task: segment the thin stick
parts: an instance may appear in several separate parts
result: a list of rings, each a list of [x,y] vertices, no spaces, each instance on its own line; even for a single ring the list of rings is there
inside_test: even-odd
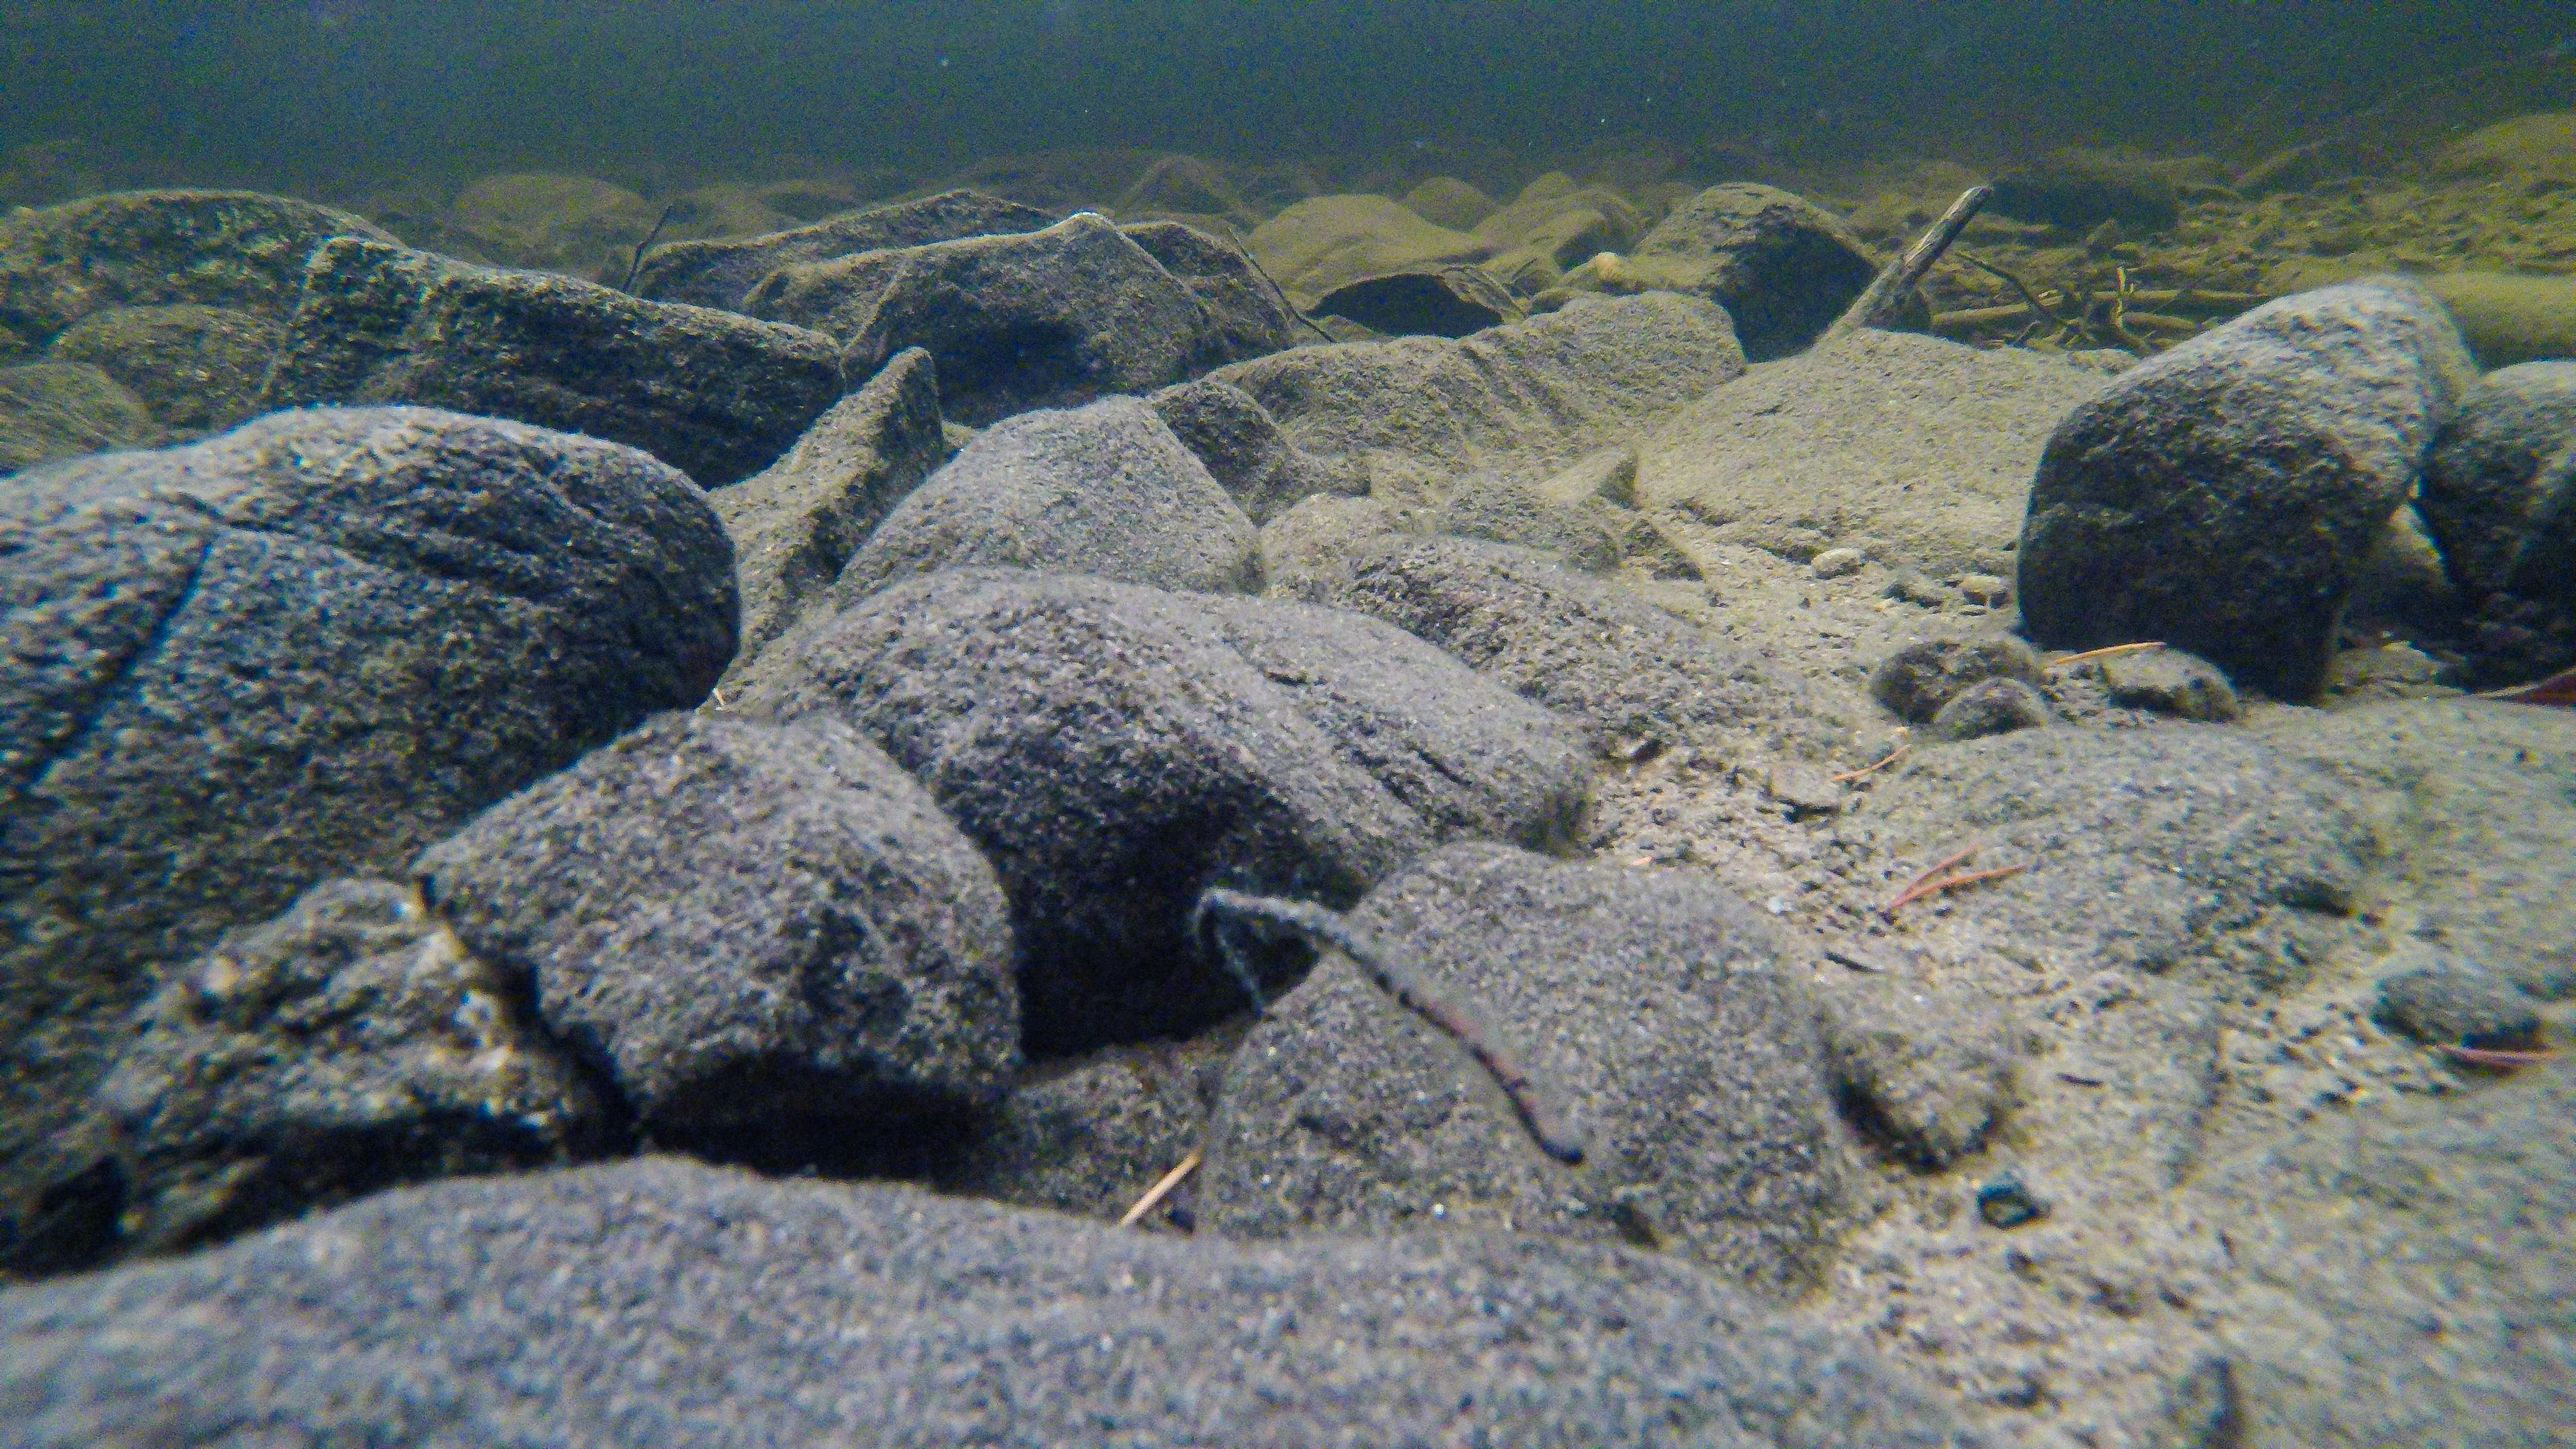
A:
[[[2167,647],[2163,641],[2142,641],[2098,648],[2070,655],[2048,662],[2045,668],[2054,669],[2077,663],[2086,662],[2136,652]]]
[[[1917,891],[1935,878],[1971,859],[1980,847],[1971,845],[1944,859],[1917,875],[1890,905],[1884,909],[1892,910],[1895,906],[1913,898]]]
[[[635,248],[625,280],[619,290],[631,294],[640,269],[641,262],[650,246],[657,240],[678,208],[679,203],[675,202],[666,205],[646,238]]]
[[[2576,705],[2576,669],[2557,674],[2536,682],[2479,694],[2475,698],[2539,705],[2566,706]]]
[[[1272,936],[1293,935],[1317,949],[1335,948],[1357,965],[1383,993],[1458,1041],[1500,1087],[1533,1140],[1548,1155],[1569,1165],[1580,1165],[1586,1152],[1584,1142],[1571,1123],[1554,1111],[1503,1037],[1461,1004],[1448,999],[1339,914],[1312,903],[1251,895],[1212,887],[1203,894],[1193,915],[1193,937],[1215,934],[1220,951],[1231,960],[1237,951],[1224,937],[1228,927],[1253,928]]]
[[[2467,1064],[2503,1070],[2543,1063],[2553,1059],[2557,1053],[2546,1049],[2527,1051],[2473,1048],[2461,1045],[2442,1044],[2439,1049],[2455,1060]]]
[[[2016,274],[1966,253],[1958,253],[1960,260],[2008,283],[2024,300],[2032,312],[2062,326],[2068,324],[2052,310],[2042,303],[2034,292]]]
[[[1840,783],[1857,781],[1897,761],[1910,751],[1910,742],[1901,743],[1892,751],[1875,762],[1854,770],[1830,776],[1830,781]]]
[[[1193,1149],[1171,1170],[1159,1180],[1126,1212],[1117,1225],[1121,1229],[1133,1226],[1156,1207],[1194,1171],[1202,1164],[1202,1154]]]
[[[2007,877],[2025,871],[2035,864],[2035,860],[1986,870],[1948,876],[1913,887],[1883,908],[1883,912],[1892,913],[1901,906],[1932,895],[1970,884]]]
[[[1992,187],[1978,186],[1968,189],[1898,260],[1885,269],[1826,331],[1822,341],[1862,328],[1883,328],[1896,317],[1904,301],[1992,195]]]

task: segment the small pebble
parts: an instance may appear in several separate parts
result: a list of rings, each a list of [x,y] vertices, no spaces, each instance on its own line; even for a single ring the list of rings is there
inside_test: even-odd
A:
[[[2009,598],[2010,582],[1999,576],[1983,573],[1968,573],[1959,578],[1955,587],[1972,603],[1992,607],[2001,605]]]
[[[1847,576],[1860,570],[1866,562],[1866,555],[1859,548],[1839,547],[1820,552],[1811,560],[1811,568],[1817,578],[1826,579]]]
[[[2469,961],[2448,958],[2380,978],[2375,1018],[2388,1027],[2427,1044],[2510,1050],[2536,1045],[2542,1023],[2533,1003],[2508,981]]]
[[[1980,1217],[1992,1227],[2008,1230],[2046,1216],[2049,1210],[2047,1202],[2031,1192],[2016,1173],[2006,1171],[1989,1180],[1977,1189],[1976,1202]]]
[[[2046,702],[2032,686],[2013,678],[1991,678],[1973,685],[1942,706],[1930,724],[1935,736],[1949,741],[1961,741],[2045,725],[2049,718]]]

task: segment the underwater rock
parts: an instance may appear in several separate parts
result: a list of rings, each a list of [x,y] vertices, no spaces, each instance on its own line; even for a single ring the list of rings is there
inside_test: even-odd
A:
[[[1721,541],[1748,544],[1788,558],[1810,558],[1833,546],[1855,547],[1880,562],[1909,565],[1947,577],[1968,571],[2010,575],[2033,473],[2050,433],[2071,409],[2102,391],[2107,378],[2024,349],[1983,350],[1928,336],[1859,329],[1802,355],[1757,365],[1740,380],[1697,397],[1645,440],[1639,478],[1641,507],[1677,513],[1711,527]]]
[[[2118,707],[2146,710],[2187,720],[2228,723],[2242,716],[2241,702],[2224,674],[2208,662],[2183,651],[2167,648],[2105,658],[2094,663],[2110,702]]]
[[[1419,335],[1459,338],[1524,318],[1525,310],[1507,289],[1481,267],[1457,263],[1372,274],[1346,282],[1316,299],[1309,310],[1321,318],[1337,318],[1384,337]]]
[[[1799,352],[1816,339],[1873,280],[1878,269],[1867,248],[1845,222],[1793,193],[1754,183],[1730,183],[1709,188],[1674,209],[1638,242],[1628,265],[1650,285],[1701,296],[1726,308],[1748,357],[1758,362]]]
[[[1360,278],[1481,261],[1494,252],[1493,244],[1471,234],[1438,226],[1392,199],[1371,195],[1332,195],[1304,200],[1290,206],[1254,230],[1248,240],[1254,256],[1300,312],[1313,312],[1320,298]]]
[[[2054,152],[2028,165],[2010,168],[1995,176],[1988,207],[1999,215],[2055,226],[2074,233],[2087,233],[2110,221],[2131,235],[2159,232],[2172,227],[2180,217],[2180,199],[2174,183],[2145,158],[2114,152],[2072,149]]]
[[[1224,1065],[1241,1033],[1222,1029],[1185,1042],[1150,1042],[1107,1049],[1025,1082],[974,1124],[971,1136],[935,1174],[938,1190],[1115,1222],[1158,1179],[1202,1145]],[[1186,1183],[1173,1205],[1195,1196]]]
[[[1604,187],[1588,187],[1560,194],[1523,197],[1479,220],[1473,233],[1495,245],[1495,255],[1483,264],[1485,271],[1524,293],[1537,293],[1555,285],[1565,270],[1599,253],[1626,251],[1645,229],[1642,219],[1627,199]]]
[[[791,265],[815,263],[875,250],[907,248],[971,237],[1040,231],[1058,221],[1059,215],[968,190],[952,190],[928,197],[852,212],[793,229],[749,238],[682,241],[652,249],[635,272],[634,295],[648,299],[743,311],[748,293],[772,272]]]
[[[1638,451],[1632,444],[1600,449],[1536,485],[1540,495],[1553,503],[1576,504],[1596,500],[1624,510],[1637,507],[1637,477],[1640,460]]]
[[[2336,620],[2378,538],[2411,489],[2427,450],[2475,374],[2441,305],[2410,283],[2391,278],[2327,288],[2270,303],[2125,372],[2061,423],[2043,453],[2022,532],[2017,587],[2026,629],[2048,646],[2080,649],[2144,639],[2165,640],[2212,660],[2239,682],[2292,701],[2311,699],[2324,683]]]
[[[739,676],[758,652],[787,631],[829,590],[850,559],[887,514],[948,459],[932,358],[918,349],[899,354],[865,386],[836,403],[777,463],[755,476],[709,496],[735,548],[741,597],[741,644],[727,677]]]
[[[937,358],[945,414],[977,427],[1032,409],[1074,407],[1114,393],[1140,394],[1183,380],[1214,364],[1218,339],[1197,296],[1137,242],[1096,214],[1080,213],[1040,232],[968,239],[784,267],[767,276],[745,299],[748,312],[819,329],[845,342],[844,367],[853,379],[870,375],[894,352],[917,345]]]
[[[1934,738],[1955,742],[2045,726],[2050,718],[2046,701],[2033,686],[2016,678],[1986,678],[1968,686],[1944,703],[1931,719],[1929,729]]]
[[[1597,1445],[1634,1441],[1672,1423],[1704,1443],[1796,1449],[1947,1449],[1979,1443],[1938,1399],[1859,1344],[1762,1309],[1678,1260],[1577,1243],[1459,1234],[1269,1245],[1182,1241],[889,1185],[777,1180],[661,1157],[612,1166],[406,1189],[204,1255],[0,1295],[0,1395],[21,1406],[11,1433],[26,1449],[218,1439],[246,1422],[307,1442],[369,1431],[424,1442],[511,1442],[529,1449],[714,1449],[735,1444],[868,1443],[900,1424],[936,1427],[940,1440],[1022,1448],[1102,1442],[1300,1446],[1341,1442],[1360,1424],[1373,1442]]]
[[[2436,174],[2473,179],[2555,180],[2576,185],[2576,111],[2519,115],[2489,124],[2447,142],[2434,154],[2432,164]]]
[[[837,348],[820,334],[709,310],[638,301],[612,289],[563,277],[459,263],[424,252],[344,237],[318,249],[261,403],[266,408],[408,402],[578,432],[647,450],[709,489],[733,483],[774,462],[842,392]]]
[[[1318,494],[1364,495],[1368,486],[1365,471],[1349,460],[1325,460],[1293,448],[1267,410],[1243,390],[1211,377],[1152,393],[1147,402],[1256,525],[1261,525],[1310,496]]]
[[[602,281],[616,281],[630,261],[632,249],[653,231],[660,209],[630,190],[590,176],[555,173],[514,173],[481,177],[458,194],[450,209],[457,223],[507,265],[536,268]]]
[[[162,425],[182,435],[203,435],[232,426],[256,414],[266,374],[285,332],[280,323],[250,312],[194,305],[106,308],[88,314],[57,337],[48,353],[56,361],[92,363],[132,391]]]
[[[1417,184],[1400,199],[1404,206],[1435,226],[1459,232],[1472,232],[1476,224],[1495,211],[1498,205],[1492,197],[1470,183],[1451,176],[1432,176]]]
[[[2043,682],[2039,660],[2028,647],[2009,637],[1969,640],[1925,640],[1904,646],[1879,664],[1870,674],[1871,697],[1910,724],[1928,724],[1946,706],[1972,686],[1988,680],[2011,679],[2033,687]]]
[[[907,576],[968,565],[1011,566],[1184,591],[1251,592],[1259,588],[1255,529],[1235,502],[1144,402],[1119,396],[1067,411],[1020,413],[984,431],[949,463],[894,505],[843,570],[833,592],[844,603]]]
[[[1569,835],[1589,785],[1583,757],[1557,722],[1420,642],[1369,621],[1267,600],[1175,595],[1098,579],[975,568],[896,583],[773,648],[740,707],[781,719],[828,713],[859,726],[919,777],[993,862],[1012,902],[1027,1041],[1033,1050],[1059,1051],[1192,1029],[1243,1009],[1243,987],[1187,939],[1186,922],[1202,888],[1218,882],[1346,904],[1447,833],[1457,829],[1545,847]]]
[[[385,880],[339,880],[314,887],[277,919],[227,935],[207,954],[179,968],[135,1016],[135,1034],[100,1087],[96,1101],[113,1132],[125,1196],[118,1250],[165,1253],[199,1246],[401,1183],[556,1165],[607,1146],[609,1108],[527,1012],[525,994],[422,910],[412,889]]]
[[[191,448],[65,461],[17,477],[0,495],[0,598],[18,666],[0,685],[0,927],[0,1063],[0,1259],[28,1224],[24,1194],[87,1170],[87,1162],[44,1161],[55,1127],[121,1047],[114,1025],[153,987],[152,967],[196,956],[226,927],[271,917],[315,881],[356,871],[385,873],[483,807],[563,765],[652,711],[696,704],[734,652],[736,602],[731,551],[715,516],[686,477],[634,449],[509,423],[405,407],[274,414]]]
[[[2379,979],[2374,1017],[2382,1024],[2427,1044],[2477,1048],[2528,1049],[2536,1045],[2542,1022],[2534,1002],[2505,979],[2465,959],[2441,959],[2432,964],[2392,973]]]
[[[1198,1202],[1201,1223],[1232,1238],[1456,1227],[1472,1232],[1527,1231],[1667,1248],[1748,1287],[1791,1293],[1819,1269],[1849,1191],[1812,1007],[1787,974],[1785,945],[1764,916],[1712,883],[1685,874],[1546,860],[1488,843],[1447,847],[1380,886],[1349,915],[1397,964],[1476,1016],[1540,1096],[1586,1140],[1579,1172],[1543,1155],[1506,1097],[1460,1043],[1399,1004],[1336,951],[1263,1015],[1226,1069]]]
[[[111,449],[149,447],[164,434],[139,397],[103,371],[88,363],[47,361],[0,368],[0,476],[52,461]]]
[[[1294,445],[1318,456],[1363,458],[1373,479],[1397,488],[1426,489],[1480,465],[1540,479],[1743,372],[1742,353],[1724,311],[1702,300],[1667,293],[1624,298],[1581,298],[1559,311],[1462,339],[1416,338],[1356,345],[1307,346],[1219,370],[1213,376],[1250,394],[1268,410]]]
[[[329,237],[352,236],[391,244],[392,236],[354,214],[311,203],[250,192],[166,190],[112,193],[0,218],[0,326],[39,346],[91,312],[111,307],[190,304],[235,309],[280,322],[293,313],[303,290],[307,258]]]
[[[2416,509],[2442,547],[2442,560],[2451,579],[2474,600],[2503,590],[2576,608],[2576,360],[2524,364],[2495,371],[2466,390],[2457,414],[2439,434],[2426,465]]]
[[[1403,531],[1397,511],[1381,500],[1366,496],[1312,495],[1269,520],[1260,530],[1258,546],[1266,588],[1273,594],[1312,603],[1324,602],[1349,582],[1353,564],[1367,542]]]
[[[1620,564],[1619,540],[1610,527],[1612,510],[1597,502],[1561,503],[1542,494],[1534,485],[1486,474],[1474,474],[1455,481],[1445,502],[1429,521],[1434,531],[1460,537],[1514,544],[1554,554],[1567,566],[1591,574],[1608,573]]]
[[[1247,252],[1231,241],[1173,221],[1150,221],[1119,228],[1192,292],[1206,312],[1205,365],[1217,365],[1258,357],[1300,344],[1299,321],[1280,290],[1263,275]]]
[[[429,907],[475,952],[523,989],[548,1031],[614,1086],[650,1133],[726,1152],[799,1134],[851,1136],[939,1102],[996,1099],[1018,1063],[1019,1024],[1006,905],[991,869],[909,775],[847,726],[825,718],[780,726],[689,713],[663,715],[493,807],[413,862]]]
[[[2017,1100],[2015,1034],[2003,1008],[1976,988],[1848,973],[1816,988],[1825,1054],[1834,1087],[1861,1131],[1903,1161],[1922,1168],[1942,1168],[1981,1148]]]
[[[2480,364],[2492,370],[2538,360],[2576,358],[2576,277],[2530,275],[2489,271],[2457,271],[2431,274],[2415,279],[2447,308]]]
[[[1647,741],[1673,748],[1759,734],[1786,742],[1794,751],[1819,754],[1847,728],[1834,705],[1803,682],[1752,656],[1718,644],[1623,587],[1567,570],[1548,554],[1478,540],[1391,536],[1364,545],[1335,571],[1311,581],[1319,601],[1384,620],[1433,643],[1504,686],[1542,704],[1583,729],[1591,746],[1604,755],[1633,750]]]
[[[1114,215],[1131,220],[1148,219],[1203,225],[1235,231],[1248,231],[1260,224],[1261,212],[1237,190],[1224,165],[1200,157],[1178,153],[1157,157],[1144,168],[1108,210]]]

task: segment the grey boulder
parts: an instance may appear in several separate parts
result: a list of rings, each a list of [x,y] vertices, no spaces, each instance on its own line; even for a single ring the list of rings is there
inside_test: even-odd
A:
[[[1187,379],[1217,362],[1206,310],[1187,286],[1135,240],[1095,213],[1080,213],[1040,232],[972,238],[784,267],[764,278],[744,303],[751,314],[819,329],[846,344],[844,364],[851,377],[865,377],[902,348],[924,347],[938,359],[942,407],[949,416],[979,427],[1030,409],[1072,407],[1112,394],[1140,394]]]
[[[2474,600],[2505,591],[2576,609],[2576,360],[2525,363],[2489,374],[2466,392],[2457,415],[2437,438],[2425,471],[2418,510],[2440,545],[2452,581]]]
[[[1198,299],[1206,316],[1205,358],[1212,364],[1245,360],[1298,345],[1301,325],[1285,296],[1243,248],[1226,239],[1175,221],[1146,221],[1122,227],[1121,231],[1149,254]]]
[[[84,1166],[42,1166],[55,1125],[115,1056],[117,1023],[152,988],[152,970],[197,956],[225,927],[267,919],[321,878],[391,869],[486,805],[566,763],[652,711],[696,703],[733,653],[736,609],[731,551],[703,495],[680,474],[631,448],[419,408],[280,413],[191,448],[67,461],[18,477],[0,496],[0,602],[14,646],[0,686],[0,900],[0,1049],[9,1083],[0,1122],[0,1252],[32,1180]]]
[[[332,880],[312,889],[279,918],[226,936],[211,952],[179,969],[136,1015],[136,1034],[100,1087],[96,1101],[114,1135],[122,1196],[118,1248],[149,1252],[190,1248],[406,1181],[547,1166],[602,1148],[611,1140],[609,1105],[552,1042],[520,993],[423,910],[413,889],[382,880]]]
[[[2321,289],[2268,304],[2124,373],[2059,424],[2040,460],[2020,541],[2017,592],[2028,632],[2049,646],[2076,649],[2160,639],[2209,658],[2239,682],[2288,700],[2308,700],[2324,685],[2337,617],[2473,372],[2456,330],[2438,303],[2410,282],[2387,278]]]
[[[1174,1241],[893,1186],[777,1181],[660,1157],[612,1167],[439,1185],[385,1196],[206,1255],[0,1295],[0,1400],[13,1404],[12,1441],[37,1449],[109,1443],[215,1443],[249,1425],[288,1440],[675,1449],[756,1444],[1239,1445],[1269,1449],[1354,1443],[1699,1444],[1755,1449],[1975,1449],[1946,1406],[1852,1342],[1773,1316],[1674,1259],[1580,1244],[1466,1237],[1263,1246]]]
[[[1146,401],[1242,509],[1253,524],[1261,526],[1306,498],[1317,494],[1364,495],[1368,485],[1365,471],[1348,460],[1328,460],[1307,454],[1290,443],[1275,420],[1261,404],[1239,388],[1214,378],[1204,378],[1154,393]]]
[[[1793,193],[1757,183],[1730,183],[1709,188],[1678,205],[1636,244],[1633,267],[1659,285],[1705,298],[1727,309],[1748,357],[1758,362],[1801,351],[1843,312],[1876,275],[1877,267],[1855,232],[1836,217]]]
[[[1165,589],[1206,592],[1247,592],[1259,587],[1255,529],[1243,511],[1144,401],[1110,398],[1068,411],[1041,410],[1009,418],[982,433],[950,462],[893,506],[844,568],[835,590],[845,601],[899,578],[962,566],[997,565],[1100,577]]]
[[[780,727],[707,715],[664,715],[494,807],[413,864],[431,907],[473,951],[525,991],[546,1027],[616,1088],[649,1131],[743,1151],[747,1135],[839,1130],[931,1103],[994,1099],[1017,1064],[1019,1024],[1005,905],[990,868],[916,783],[879,749],[829,718]]]
[[[825,261],[868,251],[912,247],[978,236],[1038,231],[1056,222],[1058,216],[1029,206],[968,190],[954,190],[927,197],[832,216],[802,227],[750,237],[682,241],[654,249],[637,269],[633,291],[641,298],[745,311],[747,294],[770,273],[787,266]]]
[[[1402,1007],[1335,952],[1262,1018],[1231,1062],[1222,1087],[1200,1202],[1202,1222],[1233,1237],[1451,1227],[1472,1231],[1540,1231],[1674,1249],[1750,1286],[1787,1291],[1814,1275],[1845,1207],[1847,1180],[1814,1013],[1768,920],[1715,885],[1680,874],[1546,860],[1500,846],[1461,843],[1426,859],[1376,889],[1349,918],[1431,990],[1464,1008],[1587,1141],[1580,1171],[1548,1159],[1463,1044]]]
[[[1190,943],[1184,927],[1201,889],[1216,882],[1346,904],[1444,835],[1475,832],[1545,847],[1569,838],[1589,786],[1579,753],[1554,721],[1417,641],[1369,621],[1263,600],[1175,595],[1103,580],[990,570],[954,570],[888,587],[775,648],[744,695],[743,708],[790,720],[824,713],[854,723],[914,773],[992,861],[1011,900],[1027,1039],[1032,1049],[1059,1051],[1201,1026],[1247,1006],[1240,984]]]
[[[710,497],[735,547],[742,604],[741,648],[729,673],[739,675],[756,655],[826,596],[848,562],[890,511],[950,457],[937,397],[935,364],[925,351],[901,353],[864,386],[832,406],[777,464]]]
[[[603,286],[556,275],[479,266],[363,239],[341,237],[317,249],[306,269],[305,288],[266,384],[262,407],[410,403],[503,418],[604,438],[647,450],[710,489],[735,482],[773,463],[842,392],[837,350],[826,336],[713,310],[645,302]]]

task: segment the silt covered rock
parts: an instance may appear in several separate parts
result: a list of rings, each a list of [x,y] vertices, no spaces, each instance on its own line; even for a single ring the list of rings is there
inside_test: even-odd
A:
[[[2576,608],[2576,361],[2532,362],[2495,371],[2468,389],[2454,417],[2434,442],[2417,508],[2442,548],[2443,561],[2452,580],[2474,600],[2502,591]]]
[[[1147,402],[1257,526],[1315,494],[1362,494],[1368,486],[1365,471],[1348,460],[1327,460],[1304,453],[1289,442],[1267,410],[1243,390],[1214,378],[1204,378],[1153,394]]]
[[[733,483],[771,464],[841,393],[837,349],[822,335],[711,310],[644,302],[598,285],[569,278],[458,263],[426,252],[342,238],[314,253],[305,290],[268,380],[262,407],[410,403],[503,418],[607,439],[647,450],[709,489]]]
[[[1652,285],[1703,297],[1726,308],[1747,355],[1758,362],[1802,350],[1845,310],[1874,277],[1878,268],[1860,239],[1840,219],[1792,193],[1756,183],[1731,183],[1709,188],[1674,209],[1638,242],[1629,266]]]
[[[160,439],[162,431],[139,397],[96,366],[87,363],[47,361],[0,368],[0,476],[55,460],[106,450],[148,446]]]
[[[280,322],[246,311],[192,305],[107,308],[87,315],[56,339],[48,355],[60,361],[91,363],[133,391],[162,425],[189,436],[227,428],[256,414],[266,373],[285,332]]]
[[[1057,214],[968,190],[954,190],[927,197],[833,216],[802,227],[752,237],[685,241],[652,249],[637,271],[634,294],[647,299],[745,311],[747,294],[774,270],[878,250],[914,247],[969,237],[1038,231],[1056,222]]]

